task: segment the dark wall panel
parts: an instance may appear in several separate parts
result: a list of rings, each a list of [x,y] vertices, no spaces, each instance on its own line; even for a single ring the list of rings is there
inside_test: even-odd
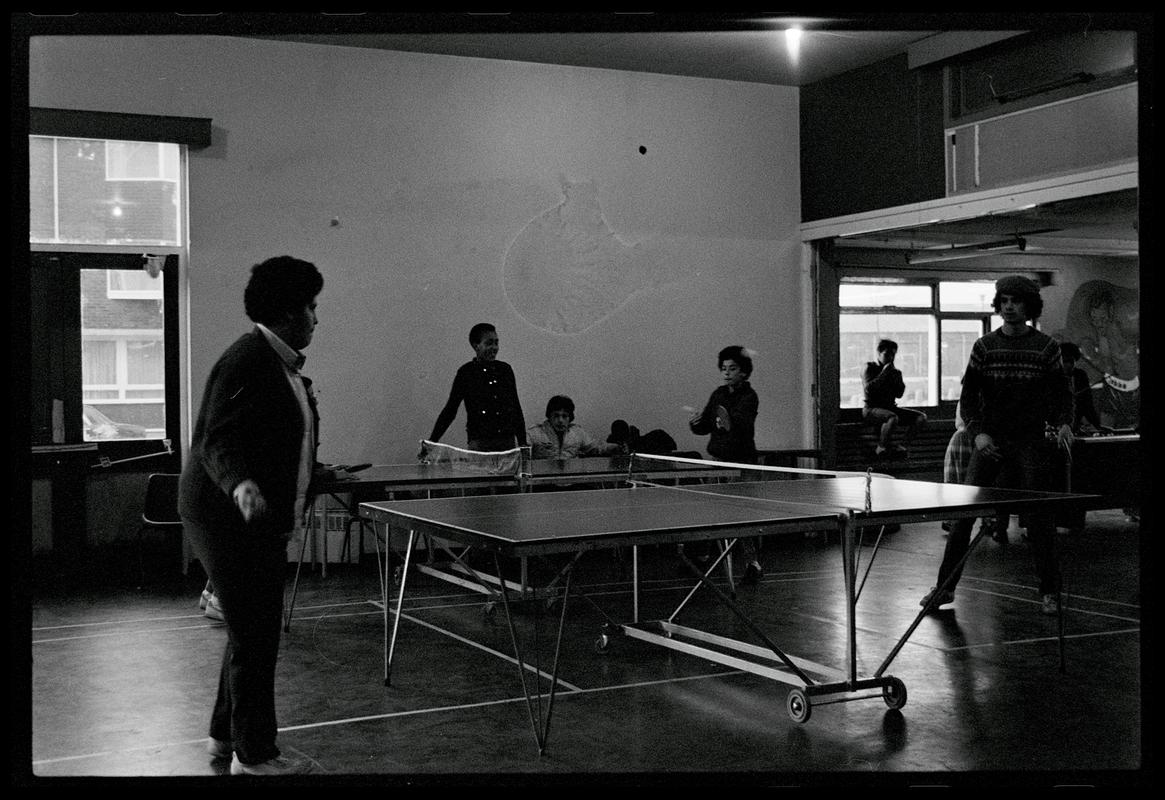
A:
[[[941,68],[931,66],[910,71],[905,54],[802,88],[800,126],[802,155],[801,170],[803,222],[936,199],[944,197],[943,97]]]

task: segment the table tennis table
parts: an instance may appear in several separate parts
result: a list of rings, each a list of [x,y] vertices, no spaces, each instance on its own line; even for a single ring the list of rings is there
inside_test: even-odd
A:
[[[740,477],[740,473],[721,463],[697,459],[658,461],[648,461],[628,455],[604,457],[582,457],[567,459],[535,459],[515,463],[516,468],[505,473],[447,463],[413,463],[370,466],[343,479],[326,481],[320,485],[318,495],[329,497],[345,511],[351,521],[364,526],[358,507],[363,502],[394,499],[395,495],[422,493],[428,498],[437,492],[455,491],[461,493],[502,492],[533,492],[548,488],[625,486],[629,479],[676,482]],[[521,593],[553,593],[556,583],[534,590],[527,580],[524,559],[519,581],[511,581],[479,571],[469,579],[463,576],[471,570],[465,563],[466,554],[447,551],[449,562],[434,563],[433,552],[442,546],[439,538],[427,542],[427,563],[416,563],[416,569],[438,578],[493,597],[497,594],[491,584]],[[283,630],[289,632],[308,541],[315,538],[315,515],[311,513],[312,527],[304,534]],[[325,533],[321,573],[325,578],[328,554]],[[490,600],[485,607],[486,613],[492,613],[496,605]],[[378,569],[381,562],[379,542],[376,538]],[[387,584],[382,586],[382,596],[387,596]]]
[[[632,548],[632,607],[629,621],[618,622],[608,617],[595,645],[604,648],[612,635],[626,636],[710,660],[790,685],[785,708],[794,722],[807,722],[813,706],[880,696],[890,708],[900,708],[906,703],[906,685],[887,669],[930,608],[924,607],[872,675],[858,675],[855,608],[865,577],[858,581],[861,531],[888,525],[1082,507],[1096,497],[925,482],[848,474],[809,480],[751,480],[680,487],[639,485],[629,488],[360,503],[360,517],[407,532],[406,566],[398,588],[394,611],[383,605],[385,685],[391,685],[391,667],[408,578],[408,560],[418,536],[433,535],[481,548],[493,554],[499,570],[502,559],[560,553],[575,554],[616,547]],[[841,544],[846,614],[846,657],[840,669],[786,654],[711,577],[718,563],[702,569],[680,553],[697,582],[672,614],[656,620],[640,620],[638,547],[726,539],[731,543],[716,562],[729,553],[735,536],[813,532],[837,533]],[[764,646],[755,645],[676,623],[678,613],[700,587],[706,587]],[[559,650],[556,643],[547,701],[543,707],[541,685],[530,691],[509,597],[504,591],[500,596],[510,630],[532,727],[541,754],[545,749],[557,680]],[[570,582],[571,561],[562,589],[557,641],[561,641]],[[866,566],[867,576],[877,542]]]

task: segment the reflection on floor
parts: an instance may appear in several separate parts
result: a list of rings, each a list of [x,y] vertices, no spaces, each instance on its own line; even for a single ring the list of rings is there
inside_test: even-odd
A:
[[[479,594],[411,572],[391,685],[385,687],[380,582],[372,553],[359,565],[330,565],[327,576],[305,570],[279,659],[277,693],[281,748],[314,763],[313,783],[444,784],[922,785],[975,783],[1131,785],[1143,779],[1141,733],[1139,527],[1118,511],[1091,512],[1084,534],[1060,535],[1067,599],[1062,653],[1056,617],[1042,615],[1026,542],[1014,523],[1006,546],[986,538],[974,553],[951,609],[924,619],[886,671],[904,680],[909,699],[899,712],[876,697],[820,706],[800,725],[785,712],[788,685],[621,636],[597,648],[604,613],[622,622],[629,612],[629,552],[592,551],[579,562],[563,634],[558,688],[546,751],[539,756],[502,608],[488,613]],[[193,783],[225,773],[225,764],[208,760],[204,743],[225,633],[197,610],[202,575],[196,562],[189,576],[153,588],[36,583],[32,609],[30,779],[165,777]],[[740,587],[738,600],[784,651],[822,664],[844,666],[846,642],[838,546],[819,537],[793,536],[764,541],[765,574],[758,587]],[[918,601],[932,585],[946,536],[937,523],[906,526],[882,539],[863,588],[857,611],[858,673],[873,674],[919,610]],[[645,618],[665,614],[685,593],[675,549],[661,546],[641,552]],[[529,659],[548,672],[559,608],[531,602],[513,615]],[[684,609],[682,621],[750,634],[702,590]],[[872,548],[863,548],[863,572]]]

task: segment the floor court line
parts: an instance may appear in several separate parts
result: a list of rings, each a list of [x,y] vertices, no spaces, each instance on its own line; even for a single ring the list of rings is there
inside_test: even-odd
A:
[[[551,680],[552,676],[529,664],[519,664],[517,659],[461,636],[431,623],[426,622],[410,615],[401,613],[401,618],[422,626],[467,645],[480,650],[524,669],[546,680]],[[581,691],[579,687],[568,682],[559,677],[556,681],[560,687],[565,687],[572,692]]]
[[[89,634],[42,639],[37,639],[30,642],[34,645],[53,644],[73,641],[90,640],[127,636],[140,636],[148,634],[163,633],[192,630],[224,629],[222,624],[203,624],[164,628],[151,628],[129,631],[113,631],[102,633]]]
[[[1019,639],[964,645],[947,648],[934,648],[942,652],[955,652],[1015,645],[1030,644],[1058,641],[1058,636],[1051,635],[1024,639]],[[1104,636],[1135,634],[1139,636],[1140,628],[1075,634],[1065,634],[1064,640],[1094,638]]]
[[[31,629],[34,634],[38,632],[77,628],[119,625],[126,625],[173,620],[179,620],[204,617],[203,611],[193,613],[171,616],[135,618],[132,619],[74,623],[49,626],[35,626]],[[345,606],[350,605],[361,605],[367,602],[366,600],[355,600],[337,603],[323,604],[303,607],[310,609],[314,609]]]
[[[119,636],[221,628],[219,624],[206,623],[179,627],[149,628],[132,631],[119,630],[110,632],[58,637],[32,640],[31,644],[49,644]],[[1065,606],[1066,612],[1139,624],[1140,619],[1085,609],[1070,603],[1074,600],[1136,608],[1130,604],[1090,597],[1085,595],[1069,594]],[[130,625],[162,621],[198,618],[202,616],[193,614],[170,617],[140,618],[127,620],[33,627],[33,633],[115,625]],[[380,600],[362,600],[303,607],[303,611],[359,605],[372,605],[377,611],[338,614],[332,613],[296,617],[302,621],[334,619],[383,613]],[[414,612],[478,606],[483,601],[469,601],[460,603],[411,606],[410,611]],[[968,591],[1034,604],[1035,600],[998,592],[963,586]],[[593,592],[587,592],[588,596],[609,596],[630,593],[630,588]],[[761,580],[773,583],[803,582],[816,579],[812,576],[790,579]],[[839,620],[811,615],[801,615],[824,624],[840,624]],[[971,580],[1028,590],[1033,587],[979,579]],[[862,632],[875,635],[890,636],[886,631],[860,626]],[[673,587],[657,587],[643,591],[652,592],[672,591]],[[443,630],[414,618],[409,618],[415,622],[439,631]],[[450,598],[464,596],[454,594],[436,596]]]
[[[226,630],[223,623],[210,622],[176,627],[154,628],[144,628],[133,630],[121,630],[32,640],[31,644],[46,644],[126,636],[137,636],[156,633],[164,633],[188,630],[202,630],[215,629]],[[298,618],[304,620],[335,619],[345,617],[380,615],[379,605],[370,601],[360,601],[359,605],[375,604],[379,609],[373,611],[323,614]],[[152,620],[135,620],[133,624],[150,621]],[[154,621],[172,619],[176,618],[156,618]],[[53,630],[53,628],[33,629],[36,630]],[[201,618],[203,615],[190,615]],[[346,605],[357,605],[357,603],[351,603]],[[82,627],[80,626],[64,626],[68,627]]]
[[[802,583],[832,577],[833,573],[828,570],[766,575],[761,578],[761,585]],[[427,605],[413,605],[409,608],[412,612],[447,608],[471,607],[480,605],[486,601],[475,599],[477,595],[458,593],[429,596],[412,600],[429,600],[447,598],[468,598],[463,602]],[[606,581],[592,586],[614,587],[597,591],[582,590],[585,595],[593,597],[630,594],[632,590],[629,584],[623,589],[620,582]],[[1140,608],[1135,605],[1067,591],[1066,595],[1069,600],[1080,600],[1101,605],[1114,605],[1129,608]],[[967,576],[966,581],[1009,587],[1017,590],[1032,591],[1036,587]],[[1068,602],[1064,608],[1080,613],[1111,617],[1126,622],[1140,622],[1136,619],[1082,609]],[[640,589],[644,593],[652,592],[657,593],[689,588],[687,584],[681,582],[677,585],[658,585]],[[963,583],[966,590],[1027,602],[1036,601],[1004,593],[972,588]],[[332,605],[354,605],[367,602],[381,610],[382,604],[378,599],[354,601]],[[655,580],[644,583],[669,584],[673,581]],[[328,606],[304,606],[305,610]]]
[[[1140,619],[1085,609],[1071,603],[1073,599],[1102,604],[1111,604],[1135,607],[1128,604],[1096,598],[1078,594],[1066,594],[1065,612],[1099,617],[1132,623],[1139,623]],[[1033,604],[1040,601],[1001,592],[995,592],[984,589],[979,589],[964,585],[963,588],[967,591]],[[410,612],[446,608],[466,607],[480,605],[480,602],[468,602],[457,604],[411,607]],[[1025,591],[1035,591],[1035,587],[967,577],[969,581],[975,581],[1009,587]],[[790,612],[802,617],[826,624],[843,624],[844,620],[794,612]],[[591,597],[630,594],[631,588],[585,593]],[[797,583],[816,580],[815,576],[795,578],[787,581],[778,579],[770,582],[777,583]],[[890,636],[891,634],[874,628],[862,627],[858,629],[869,634]],[[645,593],[673,591],[678,587],[657,587],[641,591]],[[367,601],[378,608],[383,608],[379,600]]]
[[[284,726],[278,728],[279,734],[416,716],[454,712],[526,702],[526,697],[513,697],[504,699],[409,710]],[[32,762],[33,766],[72,762],[88,759],[109,757],[125,753],[152,751],[163,748],[205,745],[207,738],[203,736],[198,738],[91,753],[37,759]],[[737,669],[701,675],[643,681],[577,690],[560,696],[568,697],[650,687],[726,677],[745,674]]]

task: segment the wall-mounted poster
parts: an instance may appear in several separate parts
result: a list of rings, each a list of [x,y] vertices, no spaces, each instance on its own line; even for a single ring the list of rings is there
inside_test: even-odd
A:
[[[1081,284],[1070,301],[1065,329],[1057,338],[1077,344],[1082,352],[1079,367],[1086,372],[1096,408],[1103,426],[1115,429],[1138,429],[1140,412],[1139,311],[1139,294],[1137,290],[1119,286],[1103,280],[1092,280]]]

